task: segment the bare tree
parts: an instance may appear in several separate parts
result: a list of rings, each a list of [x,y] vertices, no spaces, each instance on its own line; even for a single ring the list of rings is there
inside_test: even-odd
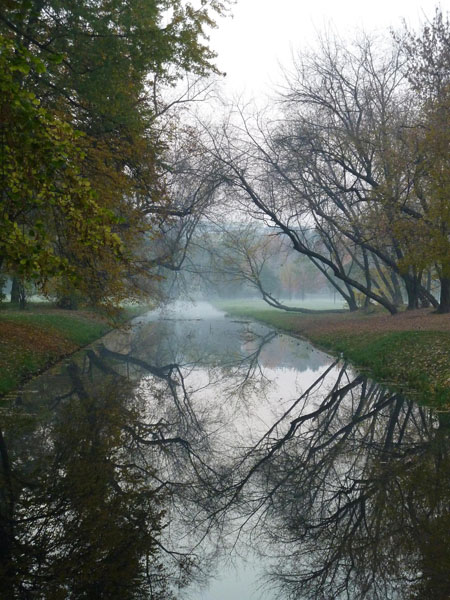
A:
[[[299,200],[299,195],[286,185],[281,185],[278,169],[274,167],[273,159],[264,145],[268,138],[258,141],[250,128],[250,124],[240,110],[242,121],[242,128],[229,124],[219,131],[206,126],[206,133],[209,138],[209,152],[222,167],[223,181],[234,201],[247,208],[252,216],[262,219],[265,223],[286,236],[290,241],[294,250],[307,257],[318,267],[349,303],[354,308],[351,289],[355,289],[384,306],[393,314],[397,311],[393,304],[352,276],[352,265],[337,252],[345,247],[338,243],[329,229],[318,245],[311,231],[320,232],[326,231],[316,215],[311,213],[309,204]],[[342,281],[344,287],[340,286],[336,280]]]
[[[210,153],[222,167],[224,182],[232,195],[251,215],[261,219],[287,236],[295,250],[309,257],[345,298],[351,307],[355,307],[355,290],[394,313],[403,296],[399,282],[403,282],[410,309],[429,304],[439,304],[423,282],[426,265],[423,261],[410,259],[414,246],[420,254],[420,223],[426,223],[417,187],[417,154],[411,146],[409,131],[417,120],[418,104],[404,73],[405,54],[402,49],[389,43],[362,36],[353,44],[345,46],[342,41],[331,37],[322,40],[318,51],[300,57],[287,81],[286,90],[280,97],[281,118],[268,118],[263,115],[248,117],[244,108],[234,108],[222,128],[205,127]],[[311,243],[312,237],[307,232],[313,230],[320,236],[320,246]]]

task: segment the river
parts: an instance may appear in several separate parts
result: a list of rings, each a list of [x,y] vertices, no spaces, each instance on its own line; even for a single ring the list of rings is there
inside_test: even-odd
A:
[[[0,586],[1,598],[121,598],[200,600],[346,599],[449,598],[450,546],[450,475],[448,414],[437,414],[383,388],[307,342],[242,319],[231,318],[204,301],[196,304],[180,303],[136,318],[129,329],[111,332],[95,344],[62,362],[5,399],[1,408]]]

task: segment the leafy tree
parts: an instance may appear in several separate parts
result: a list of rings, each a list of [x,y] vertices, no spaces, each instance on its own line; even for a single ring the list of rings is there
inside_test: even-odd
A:
[[[132,205],[145,212],[152,211],[155,200],[167,201],[159,167],[162,152],[168,140],[156,120],[165,109],[161,97],[161,86],[173,84],[187,72],[201,76],[215,70],[212,60],[215,55],[203,42],[205,27],[214,25],[210,13],[224,10],[224,2],[208,0],[197,9],[179,0],[97,0],[87,3],[74,0],[11,0],[0,11],[0,21],[6,33],[41,59],[47,69],[29,73],[24,85],[33,90],[42,103],[85,134],[83,148],[87,155],[84,171],[106,205],[111,206],[126,194]]]
[[[34,94],[23,87],[18,76],[34,70],[43,70],[42,63],[27,51],[2,36],[0,40],[0,71],[1,175],[0,264],[23,279],[33,279],[43,284],[53,276],[63,276],[72,284],[81,288],[95,300],[105,300],[121,293],[113,287],[113,278],[102,277],[97,287],[92,283],[99,280],[99,274],[124,256],[124,249],[120,238],[113,230],[119,221],[112,211],[100,206],[88,180],[80,174],[84,156],[79,145],[80,135],[70,126],[44,109]]]
[[[4,259],[21,264],[18,275],[35,277],[57,275],[60,287],[73,294],[79,288],[85,297],[84,281],[91,300],[105,299],[109,305],[136,290],[133,280],[149,268],[135,253],[143,239],[153,232],[152,214],[165,212],[170,201],[163,177],[162,156],[170,138],[160,127],[158,118],[164,111],[159,86],[173,84],[187,71],[201,76],[215,70],[213,63],[214,54],[205,44],[205,27],[214,25],[210,13],[224,11],[225,3],[214,0],[203,1],[198,9],[179,0],[148,1],[98,0],[88,3],[54,0],[10,0],[0,8],[0,31],[7,40],[2,58],[5,69],[2,121],[4,163],[3,192],[11,196],[13,188],[26,199],[19,210],[17,200],[4,216],[20,214],[17,224],[20,234],[6,222]],[[12,183],[11,155],[20,148],[23,156],[16,181]],[[70,211],[64,204],[60,179],[72,199]],[[8,106],[14,96],[23,106],[22,114],[14,115],[18,105]],[[34,170],[38,180],[25,178],[25,172]],[[56,222],[67,220],[63,234]],[[80,278],[73,275],[81,270],[85,271]],[[33,156],[33,143],[40,148]]]

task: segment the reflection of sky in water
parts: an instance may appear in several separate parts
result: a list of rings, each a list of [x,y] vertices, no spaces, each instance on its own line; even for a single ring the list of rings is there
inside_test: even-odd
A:
[[[261,573],[257,568],[255,562],[248,562],[240,561],[236,567],[224,567],[220,574],[211,584],[207,589],[196,591],[186,593],[186,600],[269,600],[274,597],[273,593],[268,589],[264,590],[264,584],[260,581]]]
[[[170,482],[182,490],[169,509],[164,535],[171,550],[192,552],[194,547],[200,564],[211,578],[210,588],[191,587],[180,594],[179,600],[272,600],[275,596],[263,581],[264,562],[252,553],[267,551],[268,561],[278,557],[277,573],[316,559],[316,539],[303,541],[298,548],[282,534],[280,546],[273,545],[272,533],[278,540],[283,522],[289,535],[290,520],[281,518],[287,505],[287,515],[296,517],[300,502],[305,502],[311,518],[317,517],[316,510],[336,512],[332,498],[347,498],[353,515],[354,495],[363,502],[364,523],[374,507],[386,507],[386,536],[376,555],[376,566],[384,549],[400,545],[392,533],[398,520],[394,508],[406,517],[393,485],[385,487],[384,476],[399,480],[397,468],[410,470],[416,459],[417,471],[436,476],[432,502],[438,482],[444,481],[427,450],[430,431],[425,413],[352,372],[349,368],[339,369],[329,357],[302,340],[278,333],[260,324],[228,317],[203,303],[191,310],[188,305],[156,315],[152,312],[137,319],[129,330],[110,333],[93,348],[79,353],[72,359],[77,362],[80,381],[94,398],[99,393],[98,405],[110,406],[111,394],[137,408],[136,418],[143,423],[163,423],[160,432],[192,443],[194,462],[187,461],[183,449],[153,454],[150,446],[148,458]],[[270,485],[281,482],[284,487],[270,498],[270,508],[263,516],[250,512],[260,501],[261,479],[247,483],[243,502],[227,514],[226,528],[234,534],[224,541],[204,517],[212,511],[206,486],[204,497],[196,469],[217,469],[217,489],[231,489],[254,463],[249,447],[265,452],[285,435],[290,440],[263,473]],[[74,392],[75,381],[63,363],[32,381],[14,401],[19,406],[52,419],[58,416]],[[382,502],[366,502],[365,482],[381,482]],[[430,521],[419,480],[414,479],[414,488],[419,481],[417,509],[425,514],[426,533]],[[326,517],[319,550],[327,543],[331,531]],[[224,555],[213,573],[216,543]],[[308,506],[309,491],[319,494],[321,501]],[[127,424],[133,425],[132,413],[124,412],[120,417]],[[226,550],[237,541],[236,551],[230,560]],[[349,547],[358,549],[358,537],[352,534]],[[397,460],[406,446],[408,462]],[[248,517],[245,531],[237,539],[239,528]],[[439,419],[443,437],[447,436],[444,419]],[[384,503],[386,489],[395,501]],[[407,530],[401,525],[400,546]],[[441,444],[433,444],[442,459]],[[409,475],[399,471],[407,486]],[[359,425],[347,429],[354,419]],[[327,395],[336,382],[336,392]],[[328,592],[321,597],[338,597]],[[258,522],[260,530],[251,532]],[[398,597],[389,593],[379,597]],[[309,468],[298,469],[301,462]],[[205,513],[200,512],[206,499]],[[414,532],[415,540],[423,539]]]
[[[288,406],[317,380],[318,375],[332,363],[330,357],[314,348],[306,341],[275,332],[271,329],[260,324],[236,319],[225,318],[223,313],[202,302],[196,308],[182,303],[180,311],[167,310],[162,313],[162,321],[155,321],[155,313],[150,313],[139,319],[133,333],[133,355],[152,364],[162,365],[176,363],[181,365],[186,388],[198,414],[207,414],[214,432],[214,445],[227,443],[230,450],[238,443],[250,443],[250,437],[254,439],[268,429],[274,421],[280,417]],[[333,370],[327,380],[331,385],[337,372]],[[145,377],[140,383],[145,388]],[[201,313],[208,316],[204,319],[200,318]]]
[[[173,363],[179,364],[191,402],[210,436],[211,446],[223,456],[230,456],[258,439],[317,378],[331,363],[330,357],[314,348],[306,341],[278,333],[258,323],[229,318],[206,303],[195,306],[184,305],[176,310],[148,314],[135,320],[129,330],[112,332],[100,341],[107,349],[124,357],[123,361],[113,360],[114,370],[138,382],[138,390],[147,396],[149,411],[156,417],[165,406],[154,399],[155,389],[166,384],[153,377],[143,366],[126,359],[126,355],[157,367]],[[182,595],[183,600],[269,600],[275,597],[269,590],[264,594],[264,585],[261,581],[263,567],[258,559],[249,558],[244,539],[239,551],[247,560],[235,556],[232,567],[226,562],[219,564],[217,577],[213,579],[209,588],[185,590]],[[66,376],[59,366],[32,383],[42,392],[47,389],[52,397],[58,389],[62,395],[70,389]],[[334,382],[337,371],[332,370],[323,386],[328,388]],[[30,388],[28,394],[36,391]]]
[[[257,440],[291,406],[293,401],[313,385],[317,378],[332,362],[329,356],[315,349],[307,341],[276,333],[262,325],[238,319],[225,318],[224,314],[203,302],[195,307],[185,304],[170,310],[146,315],[139,320],[134,332],[133,353],[153,364],[163,365],[174,362],[181,364],[186,388],[197,413],[206,417],[203,423],[211,435],[213,446],[225,454],[233,455],[237,447],[242,448]],[[181,596],[187,600],[269,600],[275,596],[261,581],[263,567],[257,559],[250,559],[247,552],[246,560],[235,558],[233,565],[221,564],[217,575],[206,589],[189,588]],[[322,385],[321,394],[334,383],[338,370],[333,369]],[[145,390],[145,377],[141,384],[141,390]],[[314,395],[307,401],[314,402]]]
[[[247,357],[257,350],[264,337],[271,334],[273,330],[260,324],[238,319],[225,318],[225,314],[215,309],[211,311],[206,308],[207,303],[201,303],[202,310],[189,311],[183,306],[183,310],[179,312],[167,311],[163,313],[151,312],[135,321],[133,333],[133,355],[138,355],[154,363],[164,364],[170,362],[177,362],[181,364],[201,363],[210,366],[217,361],[223,366],[230,362],[234,362],[240,357]],[[329,363],[329,357],[311,346],[307,341],[280,334],[262,347],[259,357],[260,364],[269,367],[290,367],[300,371],[308,369],[316,370]],[[155,320],[156,316],[161,316],[161,320]],[[202,312],[207,316],[201,317]]]

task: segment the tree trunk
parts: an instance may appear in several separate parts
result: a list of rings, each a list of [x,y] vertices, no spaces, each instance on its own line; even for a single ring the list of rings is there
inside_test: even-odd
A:
[[[18,277],[14,276],[12,280],[10,300],[12,304],[19,304],[20,309],[24,309],[26,305],[26,294],[25,287],[22,281]]]
[[[394,290],[393,301],[396,306],[401,306],[403,303],[403,297],[399,279],[395,271],[391,271],[390,276]]]
[[[24,285],[22,284],[20,289],[19,302],[19,307],[22,311],[23,310],[26,308],[26,293]]]
[[[430,308],[431,305],[430,304],[429,300],[426,296],[422,296],[421,294],[420,303],[421,308]]]
[[[338,292],[348,305],[350,312],[357,311],[358,307],[355,295],[352,287],[345,282],[343,282],[346,288],[347,292],[345,292],[329,273],[318,261],[313,258],[309,256],[311,261],[326,278],[333,288],[334,298],[334,304],[336,301],[336,292]]]
[[[370,264],[368,254],[366,249],[362,248],[363,259],[364,263],[364,271],[366,282],[366,286],[369,293],[372,289],[372,279],[370,271]],[[368,309],[370,305],[370,298],[367,294],[364,303],[364,309]]]
[[[358,306],[356,301],[354,295],[350,296],[349,295],[346,299],[349,309],[350,312],[353,312],[358,310]]]
[[[77,310],[78,306],[78,299],[75,294],[69,294],[67,295],[63,295],[58,298],[56,303],[57,307],[62,309],[69,310]]]
[[[450,277],[442,277],[440,280],[441,286],[440,301],[437,313],[450,313]]]
[[[12,280],[10,296],[10,302],[14,304],[18,304],[20,299],[20,282],[17,277],[13,277]]]
[[[421,308],[429,308],[431,305],[430,299],[431,293],[431,269],[428,269],[427,274],[426,284],[422,287],[423,289],[419,291],[420,294]]]
[[[4,300],[6,296],[5,295],[3,292],[6,282],[6,277],[0,273],[0,303]]]
[[[428,269],[427,274],[427,278],[426,289],[429,294],[431,294],[432,277],[432,273],[431,269]]]
[[[416,276],[407,275],[403,277],[405,285],[407,294],[408,301],[407,310],[413,310],[419,308],[419,282]]]

